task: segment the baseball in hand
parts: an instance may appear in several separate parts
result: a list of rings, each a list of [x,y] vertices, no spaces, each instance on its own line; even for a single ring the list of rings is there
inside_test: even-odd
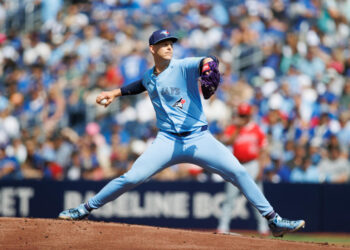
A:
[[[107,104],[107,99],[102,99],[100,102],[101,105],[103,105]]]

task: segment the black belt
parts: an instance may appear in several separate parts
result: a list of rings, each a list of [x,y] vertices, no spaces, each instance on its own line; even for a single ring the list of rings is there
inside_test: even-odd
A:
[[[193,130],[195,131],[190,131],[178,133],[168,132],[171,134],[182,137],[185,137],[191,134],[196,131],[198,130]],[[200,128],[200,132],[205,131],[208,129],[208,125],[205,125]]]

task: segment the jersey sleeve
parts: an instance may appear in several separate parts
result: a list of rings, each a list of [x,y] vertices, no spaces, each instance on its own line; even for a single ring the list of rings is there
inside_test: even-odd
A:
[[[146,91],[146,89],[143,84],[142,81],[142,79],[139,80],[132,83],[122,87],[121,90],[122,96],[129,95],[133,95],[141,93],[145,91]]]
[[[199,75],[199,68],[201,60],[202,60],[206,57],[190,57],[183,59],[182,63],[181,61],[182,66],[191,71],[194,72]]]

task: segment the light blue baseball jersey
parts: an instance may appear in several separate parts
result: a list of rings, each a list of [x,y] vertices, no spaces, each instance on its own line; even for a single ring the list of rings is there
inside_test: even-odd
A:
[[[155,110],[157,119],[157,126],[159,130],[168,132],[177,133],[193,131],[200,127],[208,124],[204,114],[202,106],[198,84],[199,70],[199,64],[203,57],[190,57],[192,58],[178,59],[172,59],[168,67],[161,73],[157,77],[154,73],[154,67],[145,72],[142,83],[147,90]]]

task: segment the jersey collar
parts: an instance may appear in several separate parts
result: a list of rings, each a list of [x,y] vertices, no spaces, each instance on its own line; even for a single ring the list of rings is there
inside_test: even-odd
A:
[[[151,73],[150,71],[152,77],[158,77],[163,73],[168,70],[173,63],[173,59],[171,59],[169,64],[167,68],[163,71],[157,75],[154,73],[155,67],[154,65],[151,69]]]

